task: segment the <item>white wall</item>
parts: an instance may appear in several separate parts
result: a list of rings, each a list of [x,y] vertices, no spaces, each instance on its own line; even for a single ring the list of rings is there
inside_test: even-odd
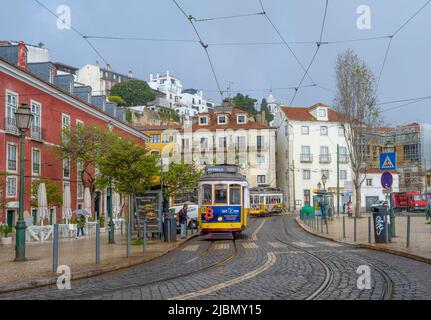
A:
[[[383,193],[383,189],[381,185],[381,173],[371,173],[373,174],[368,173],[364,181],[361,186],[361,208],[364,209],[366,208],[366,197],[373,196],[373,197],[377,196],[381,200],[385,200],[386,198],[385,194]],[[393,180],[394,178],[392,189],[393,192],[399,192],[399,174],[393,174]],[[372,185],[367,187],[367,183],[366,179],[372,179]],[[363,179],[365,175],[361,175],[361,179]]]

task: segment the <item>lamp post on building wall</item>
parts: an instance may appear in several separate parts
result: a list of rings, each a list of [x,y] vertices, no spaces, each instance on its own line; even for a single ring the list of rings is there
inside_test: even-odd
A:
[[[30,128],[33,117],[31,110],[25,103],[22,103],[22,106],[17,109],[15,113],[16,125],[20,132],[20,176],[19,199],[19,217],[15,227],[16,231],[16,247],[15,245],[16,254],[15,261],[26,261],[25,252],[25,240],[26,226],[23,215],[24,209],[24,151],[26,132]]]

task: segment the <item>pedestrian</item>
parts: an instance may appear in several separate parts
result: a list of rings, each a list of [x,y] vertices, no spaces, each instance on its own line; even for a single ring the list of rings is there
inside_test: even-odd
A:
[[[426,211],[426,224],[430,224],[431,223],[431,219],[430,215],[431,211],[431,201],[429,200],[428,199],[428,203]]]
[[[182,239],[186,237],[187,218],[187,211],[188,207],[187,204],[184,204],[183,208],[178,212],[178,216],[180,225],[181,233],[181,237]]]
[[[343,214],[347,213],[346,212],[346,202],[343,202]]]
[[[85,217],[82,215],[81,215],[77,222],[77,237],[76,235],[77,239],[80,235],[81,233],[81,237],[84,236],[84,229],[86,222]]]

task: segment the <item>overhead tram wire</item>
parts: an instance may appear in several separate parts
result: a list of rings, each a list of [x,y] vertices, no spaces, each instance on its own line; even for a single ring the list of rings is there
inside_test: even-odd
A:
[[[84,38],[89,39],[94,39],[111,40],[132,41],[144,41],[165,42],[177,42],[196,43],[201,43],[197,40],[187,39],[176,39],[156,38],[132,37],[111,36],[86,35],[84,35]]]
[[[242,14],[227,16],[216,17],[206,18],[199,19],[193,18],[194,22],[204,22],[218,20],[233,19],[237,18],[241,18],[245,17],[262,15],[265,13],[263,12],[258,12],[256,13]]]
[[[101,59],[106,65],[109,64],[108,62],[96,47],[78,30],[72,26],[70,28],[82,38],[84,39],[84,40],[90,47]],[[42,3],[38,0],[32,0],[36,3],[58,19],[60,19],[60,18],[57,14],[47,7]]]
[[[198,38],[201,45],[205,51],[207,58],[209,63],[216,83],[221,97],[222,102],[223,100],[223,91],[220,84],[212,61],[210,55],[208,51],[208,44],[205,44],[202,39],[196,27],[193,22],[193,16],[191,15],[187,15],[186,13],[178,3],[176,0],[172,0],[177,7],[187,19],[191,24],[195,33]]]

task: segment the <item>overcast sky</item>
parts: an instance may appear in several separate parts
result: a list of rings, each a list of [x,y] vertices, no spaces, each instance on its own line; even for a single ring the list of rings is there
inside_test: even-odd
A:
[[[274,88],[273,93],[279,102],[289,103],[294,91],[275,89],[297,86],[304,73],[285,44],[238,46],[214,45],[215,43],[238,42],[279,42],[280,38],[262,14],[234,19],[205,21],[195,24],[204,42],[210,44],[208,50],[213,62],[221,87],[225,90],[229,80],[233,82],[231,91]],[[171,0],[105,0],[39,0],[55,12],[60,5],[67,5],[71,8],[72,27],[87,35],[114,36],[196,40],[192,26]],[[160,73],[168,70],[182,81],[184,88],[203,88],[206,96],[220,102],[216,84],[203,48],[198,43],[186,42],[163,42],[106,40],[94,39],[92,42],[116,71],[126,73],[130,68],[136,77],[148,80],[150,73]],[[427,96],[431,95],[429,75],[431,64],[430,56],[431,48],[430,33],[431,3],[403,28],[393,39],[381,79],[378,94],[380,102]],[[7,40],[20,40],[36,44],[42,41],[49,50],[51,59],[78,67],[101,60],[81,37],[71,30],[61,30],[57,28],[56,18],[32,0],[2,0],[2,13],[10,13],[6,19],[0,19],[0,38]],[[322,41],[334,41],[391,35],[420,8],[427,0],[329,0],[327,15]],[[325,7],[325,0],[263,0],[267,14],[289,42],[318,41]],[[309,71],[316,84],[335,91],[334,63],[338,54],[351,47],[366,62],[378,78],[388,45],[388,38],[366,41],[323,45]],[[198,19],[262,12],[259,0],[178,0],[184,11]],[[426,100],[383,114],[387,124],[399,124],[413,121],[431,122],[430,100]],[[316,87],[309,87],[300,89],[292,105],[305,106],[320,102],[332,105],[334,96],[333,92]],[[291,48],[306,68],[316,48],[316,44],[291,44]],[[356,11],[359,5],[368,5],[371,9],[371,29],[359,30],[356,22],[359,15]],[[260,100],[268,95],[268,90],[244,92]],[[400,104],[385,105],[381,108],[395,107]],[[307,77],[302,85],[311,84]]]

